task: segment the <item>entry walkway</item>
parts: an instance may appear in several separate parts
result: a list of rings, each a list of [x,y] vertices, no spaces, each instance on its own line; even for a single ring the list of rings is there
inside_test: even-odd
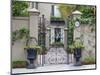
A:
[[[65,71],[70,70],[76,70],[89,69],[95,69],[95,65],[90,65],[76,66],[71,65],[73,64],[68,65],[64,64],[60,64],[58,65],[52,65],[46,66],[38,67],[35,69],[30,69],[22,68],[12,69],[12,74],[25,73],[30,73],[43,72],[57,71],[60,71],[67,70]]]

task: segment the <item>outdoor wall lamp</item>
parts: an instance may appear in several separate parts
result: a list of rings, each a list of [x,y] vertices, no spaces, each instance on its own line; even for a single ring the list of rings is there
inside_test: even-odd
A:
[[[76,27],[79,27],[80,26],[80,22],[78,21],[76,21],[75,24]]]

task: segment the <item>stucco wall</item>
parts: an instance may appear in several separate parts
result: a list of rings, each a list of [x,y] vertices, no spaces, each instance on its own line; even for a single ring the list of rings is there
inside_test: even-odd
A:
[[[91,31],[91,29],[92,27],[88,25],[84,25],[86,26],[82,27],[83,29],[83,38],[85,49],[84,48],[83,53],[84,57],[88,56],[92,56],[95,57],[95,53],[96,49],[95,50],[96,46],[96,43],[95,38],[96,40],[95,35],[96,37],[95,31]]]
[[[25,58],[25,54],[24,50],[25,42],[24,40],[19,40],[15,42],[13,46],[12,44],[12,61],[17,60],[27,60]],[[18,30],[22,28],[28,28],[29,24],[28,21],[29,23],[29,18],[27,17],[12,17],[12,23],[11,27],[12,29],[11,28],[12,32],[16,30]]]
[[[12,31],[13,31],[23,28],[28,28],[29,24],[29,17],[12,17],[12,26],[11,24]]]
[[[24,48],[25,46],[24,40],[18,40],[20,41],[16,41],[14,44],[13,46],[12,44],[12,61],[18,61],[16,60],[20,61],[19,60],[23,61],[21,60],[26,60]]]
[[[83,54],[83,58],[87,56],[91,56],[95,57],[95,45],[96,47],[95,41],[96,37],[95,39],[95,30],[93,31],[91,31],[92,26],[88,25],[81,25],[80,28],[79,26],[77,30],[77,28],[73,31],[75,31],[74,36],[74,38],[77,37],[81,36],[80,37],[80,38],[83,42],[85,49],[84,47]]]

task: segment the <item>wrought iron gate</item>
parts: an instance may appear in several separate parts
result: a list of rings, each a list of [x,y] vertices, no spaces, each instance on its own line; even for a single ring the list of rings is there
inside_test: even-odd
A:
[[[67,62],[67,54],[64,49],[65,48],[50,48],[50,49],[46,55],[45,56],[45,64],[66,64]]]
[[[48,51],[46,55],[42,55],[42,65],[45,64],[49,64],[47,65],[52,64],[63,64],[67,63],[67,54],[63,47],[57,47],[59,48],[55,47],[51,47]],[[45,46],[46,34],[46,24],[45,26],[46,21],[44,17],[44,15],[42,15],[41,19],[40,17],[39,25],[39,29],[38,33],[39,31],[38,36],[38,45],[43,46]]]
[[[38,29],[39,27],[38,32],[38,45],[43,46],[45,46],[45,43],[46,33],[45,20],[44,16],[43,14],[41,18],[40,16],[39,25]]]

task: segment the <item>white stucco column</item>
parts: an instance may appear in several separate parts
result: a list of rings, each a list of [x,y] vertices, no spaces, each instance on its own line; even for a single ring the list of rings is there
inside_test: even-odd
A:
[[[28,9],[29,15],[29,25],[30,37],[32,37],[36,38],[37,42],[36,42],[33,38],[32,42],[33,40],[35,41],[31,44],[34,45],[32,44],[36,45],[38,42],[38,25],[39,21],[38,23],[39,19],[39,14],[40,12],[36,9],[34,8],[30,9],[32,8]]]
[[[75,40],[81,37],[81,27],[76,27],[74,30],[74,40]]]
[[[50,42],[49,44],[50,33],[50,29],[49,26],[46,30],[46,48],[49,49],[49,46]]]
[[[64,45],[64,28],[61,28],[61,41]]]

